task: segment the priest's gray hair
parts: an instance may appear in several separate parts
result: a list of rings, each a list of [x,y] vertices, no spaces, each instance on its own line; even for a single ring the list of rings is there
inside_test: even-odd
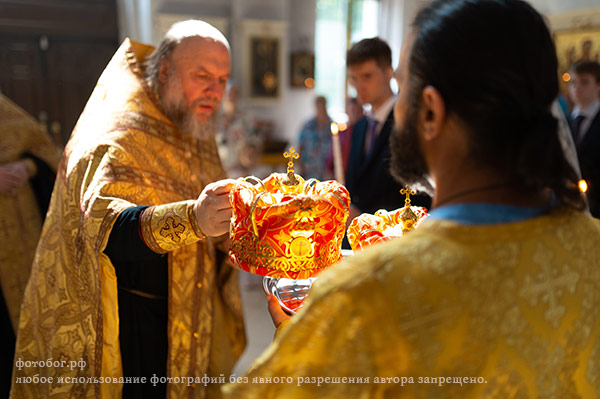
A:
[[[191,37],[201,37],[221,43],[230,51],[230,47],[228,42],[224,35],[217,29],[206,22],[198,20],[188,20],[174,23],[167,32],[157,48],[148,56],[144,62],[144,73],[146,81],[153,90],[159,88],[159,77],[160,65],[163,60],[168,58],[172,52],[183,39]]]

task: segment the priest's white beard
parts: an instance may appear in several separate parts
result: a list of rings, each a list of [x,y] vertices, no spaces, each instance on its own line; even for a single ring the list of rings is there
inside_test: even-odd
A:
[[[217,107],[213,113],[207,120],[200,120],[192,110],[196,106],[196,102],[192,103],[191,107],[188,107],[183,96],[183,89],[181,81],[175,73],[170,72],[168,78],[167,83],[163,86],[162,95],[159,100],[165,114],[180,130],[184,134],[188,135],[200,140],[205,140],[214,138],[216,134],[219,124],[220,109]],[[203,101],[207,100],[197,100],[197,102]]]

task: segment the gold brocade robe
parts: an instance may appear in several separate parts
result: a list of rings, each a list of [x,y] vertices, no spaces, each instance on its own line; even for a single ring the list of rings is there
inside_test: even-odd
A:
[[[570,211],[563,208],[541,217],[502,225],[466,226],[447,221],[429,220],[405,237],[376,245],[325,271],[316,283],[304,307],[279,331],[273,343],[249,370],[246,382],[225,386],[226,398],[342,398],[499,399],[522,398],[541,399],[600,398],[600,222],[581,212]],[[291,377],[292,384],[272,377]]]
[[[118,333],[117,284],[113,264],[103,252],[113,225],[120,212],[129,207],[139,205],[181,204],[183,200],[196,199],[206,184],[225,177],[218,156],[214,140],[200,142],[179,132],[160,110],[155,96],[143,80],[141,61],[152,51],[151,47],[125,40],[101,76],[76,126],[59,167],[57,179],[23,304],[16,353],[16,363],[11,394],[13,398],[51,397],[98,398],[119,398],[122,383],[106,383],[105,377],[121,377],[122,373]],[[191,245],[174,245],[180,233],[190,241],[186,224],[173,214],[170,224],[177,232],[162,239],[172,238],[168,256],[169,278],[168,352],[167,375],[175,379],[167,386],[168,398],[203,398],[218,386],[201,384],[201,377],[227,375],[246,345],[235,270],[217,265],[214,245],[208,240],[197,237]],[[51,384],[20,383],[16,378],[35,375],[53,377]],[[48,359],[66,362],[28,368],[29,362]],[[157,227],[155,233],[164,233],[168,228]],[[170,210],[167,205],[155,214]],[[77,367],[71,367],[72,362],[80,362]]]
[[[34,193],[30,184],[24,184],[13,194],[0,194],[0,283],[10,316],[13,329],[17,330],[20,309],[24,291],[29,277],[34,254],[41,233],[43,216],[40,212]],[[0,94],[0,166],[20,160],[24,154],[29,153],[42,160],[56,173],[59,155],[48,135],[43,129],[32,117],[6,97]]]

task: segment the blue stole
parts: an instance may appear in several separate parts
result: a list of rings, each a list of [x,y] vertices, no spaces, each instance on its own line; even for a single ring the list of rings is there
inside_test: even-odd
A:
[[[547,206],[539,208],[525,207],[501,204],[483,203],[462,203],[448,205],[432,210],[428,219],[437,220],[447,220],[466,225],[480,225],[497,224],[517,222],[540,216],[548,212],[553,206]]]

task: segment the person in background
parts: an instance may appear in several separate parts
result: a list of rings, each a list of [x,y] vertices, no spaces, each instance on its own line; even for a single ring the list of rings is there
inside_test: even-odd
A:
[[[569,87],[570,96],[575,105],[571,115],[571,128],[580,166],[582,178],[587,182],[587,197],[591,214],[596,218],[600,218],[600,64],[594,61],[579,61],[572,66]]]
[[[231,85],[223,102],[223,116],[217,140],[219,145],[219,153],[229,178],[236,178],[251,175],[255,173],[264,145],[264,132],[259,128],[258,124],[253,115],[240,106],[240,91],[237,86]]]
[[[0,382],[0,396],[7,397],[10,389],[15,342],[15,334],[18,327],[22,299],[31,270],[31,266],[52,192],[59,155],[50,138],[37,121],[0,92],[0,288],[0,299],[2,350],[0,374],[3,378]]]
[[[298,171],[305,179],[314,178],[318,180],[324,180],[331,177],[326,174],[326,162],[331,149],[332,142],[331,133],[331,119],[327,111],[327,102],[325,96],[318,96],[315,100],[316,115],[304,124],[297,138],[297,151],[301,157],[296,161]]]
[[[436,0],[419,12],[404,43],[396,76],[400,90],[394,113],[397,130],[391,137],[393,175],[404,182],[417,182],[429,177],[434,180],[433,211],[418,228],[403,237],[368,248],[321,273],[302,309],[290,319],[272,297],[268,306],[278,329],[274,342],[236,384],[225,386],[226,398],[436,398],[595,398],[600,390],[600,221],[587,214],[576,174],[565,157],[550,108],[558,93],[557,60],[554,44],[543,17],[523,0]],[[278,378],[279,383],[265,384],[259,382]]]
[[[342,157],[343,175],[345,176],[347,172],[351,145],[352,141],[352,133],[357,122],[364,117],[364,109],[357,97],[350,97],[346,103],[346,113],[348,117],[348,122],[345,129],[340,128],[339,133]],[[327,160],[327,167],[329,175],[334,176],[334,167],[333,150],[331,150]]]

